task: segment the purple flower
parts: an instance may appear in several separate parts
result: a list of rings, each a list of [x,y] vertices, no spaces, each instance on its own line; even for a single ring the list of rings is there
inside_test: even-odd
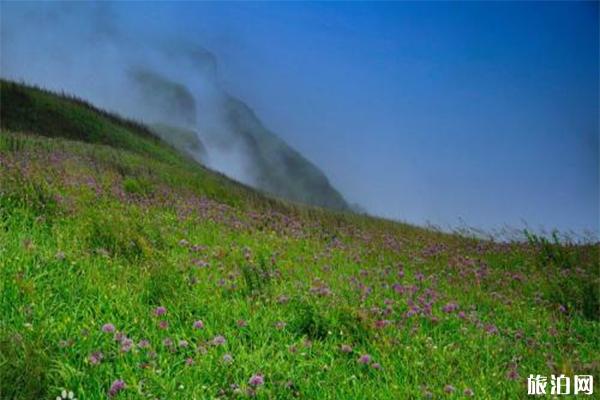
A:
[[[279,296],[278,295],[277,301],[279,304],[283,304],[288,302],[289,301],[289,297],[283,294]]]
[[[126,385],[124,381],[120,379],[116,379],[112,384],[108,392],[108,396],[111,397],[115,397],[118,393],[126,388]]]
[[[198,320],[193,323],[193,328],[196,329],[202,329],[204,328],[204,324],[202,320]]]
[[[453,393],[455,391],[455,387],[451,385],[448,384],[444,386],[444,392],[447,393]]]
[[[390,322],[389,320],[377,320],[375,323],[375,327],[378,329],[382,329],[386,327]]]
[[[560,304],[559,306],[559,310],[561,313],[565,313],[567,312],[567,308],[564,305]]]
[[[246,321],[242,319],[241,319],[237,321],[237,326],[240,328],[248,327],[246,326],[248,325]]]
[[[381,365],[378,363],[376,362],[372,364],[371,367],[375,369],[379,370],[381,369]]]
[[[485,330],[487,333],[492,335],[498,333],[498,330],[496,326],[489,324],[487,326],[486,324]]]
[[[371,361],[372,359],[370,355],[368,354],[365,354],[361,355],[357,361],[359,362],[357,363],[368,365]]]
[[[114,336],[114,340],[118,342],[122,342],[125,338],[126,340],[126,335],[122,332],[116,332]]]
[[[188,357],[185,362],[186,365],[189,366],[193,365],[194,363],[194,361],[192,357]]]
[[[145,339],[139,340],[138,347],[142,348],[146,348],[150,346],[150,342],[147,340]]]
[[[212,344],[215,346],[221,345],[225,343],[226,341],[226,340],[223,336],[219,335],[217,336],[215,336],[212,340]]]
[[[173,342],[172,339],[168,338],[165,338],[162,343],[165,347],[169,347],[173,346]]]
[[[157,316],[162,316],[166,314],[167,312],[166,308],[162,306],[158,306],[154,311],[154,314]]]
[[[451,313],[457,310],[458,310],[459,307],[457,303],[451,302],[443,306],[442,311],[446,313]]]
[[[249,380],[249,384],[253,386],[259,386],[264,384],[264,378],[262,374],[254,374]]]
[[[164,320],[161,320],[158,325],[160,329],[166,330],[167,328],[168,330],[168,322]]]
[[[121,342],[121,351],[124,352],[129,352],[131,349],[133,345],[133,340],[132,340],[128,338],[124,338]]]
[[[228,363],[228,364],[232,362],[233,362],[233,358],[230,354],[226,354],[224,355],[223,356],[223,362]]]
[[[95,352],[89,355],[88,359],[89,361],[92,365],[96,365],[100,363],[104,357],[102,352],[98,351]]]
[[[114,325],[110,323],[107,323],[102,326],[102,331],[105,333],[112,333],[116,330],[115,329]]]
[[[519,377],[518,370],[517,372],[516,368],[512,368],[508,370],[506,375],[507,379],[512,380],[517,380]]]

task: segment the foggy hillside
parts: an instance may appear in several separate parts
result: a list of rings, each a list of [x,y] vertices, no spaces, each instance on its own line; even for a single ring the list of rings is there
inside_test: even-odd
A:
[[[95,103],[107,109],[148,124],[162,138],[202,163],[239,181],[274,195],[309,204],[342,210],[349,209],[347,202],[331,184],[321,170],[267,128],[249,106],[226,91],[220,81],[216,56],[192,38],[156,36],[141,32],[132,33],[121,26],[109,7],[102,6],[53,8],[41,4],[2,24],[2,77],[35,84],[50,89],[67,92]],[[91,23],[80,26],[76,35],[68,35],[60,28],[66,24],[76,24],[82,18]],[[37,47],[26,53],[19,44],[34,37]]]

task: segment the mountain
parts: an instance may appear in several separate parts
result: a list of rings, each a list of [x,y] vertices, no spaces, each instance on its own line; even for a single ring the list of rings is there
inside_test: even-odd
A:
[[[159,126],[167,124],[177,129],[186,129],[195,132],[204,150],[204,156],[196,156],[205,164],[243,182],[273,195],[299,202],[339,210],[350,210],[349,206],[343,197],[331,184],[321,170],[282,140],[279,136],[267,129],[249,106],[225,91],[218,82],[215,58],[204,50],[200,55],[192,55],[194,74],[201,77],[202,84],[193,89],[182,83],[144,67],[131,68],[128,75],[133,84],[135,110],[132,114]],[[163,139],[173,142],[168,135],[162,134]],[[194,149],[186,151],[194,155]]]
[[[524,398],[529,374],[598,375],[600,308],[598,289],[600,279],[599,244],[578,245],[530,235],[530,242],[502,243],[435,231],[386,220],[299,204],[265,194],[201,165],[192,154],[180,151],[205,143],[194,141],[193,130],[170,126],[149,127],[99,109],[79,99],[4,80],[0,82],[0,399],[158,399],[250,398],[267,399],[405,399],[439,397]],[[160,135],[179,138],[169,145]],[[245,110],[235,117],[251,119]]]

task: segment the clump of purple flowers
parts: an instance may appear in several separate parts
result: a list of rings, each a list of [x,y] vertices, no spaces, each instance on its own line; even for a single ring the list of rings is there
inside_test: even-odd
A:
[[[442,311],[446,313],[451,313],[455,311],[459,308],[458,304],[454,302],[450,302],[443,306]]]
[[[112,384],[108,392],[108,396],[111,397],[115,397],[118,393],[126,388],[126,385],[124,381],[120,379],[116,379]]]
[[[363,354],[357,359],[358,363],[367,365],[371,363],[372,357],[368,354]]]
[[[223,336],[219,335],[213,338],[211,342],[212,344],[212,345],[216,346],[224,344],[226,341],[226,340]]]
[[[222,361],[228,364],[232,362],[233,362],[233,357],[229,354],[225,354],[222,359],[224,360]]]
[[[121,352],[129,352],[134,344],[132,340],[126,337],[121,341]]]
[[[96,351],[89,355],[88,359],[90,363],[90,364],[95,365],[99,364],[102,360],[104,357],[103,353],[99,351]]]
[[[453,393],[455,391],[455,387],[449,384],[448,384],[444,386],[444,392],[447,393]]]
[[[496,326],[491,324],[489,324],[485,326],[485,330],[488,334],[493,335],[498,333],[498,330]]]
[[[116,330],[115,329],[114,325],[110,323],[107,323],[102,326],[102,331],[105,333],[112,333]]]
[[[202,320],[198,320],[193,323],[193,328],[196,329],[202,329],[204,328],[204,324]]]
[[[261,374],[255,374],[250,378],[248,383],[253,386],[259,386],[264,384],[264,376]]]
[[[166,314],[167,312],[166,308],[163,306],[158,306],[160,307],[156,307],[156,309],[154,311],[155,316],[162,316]]]

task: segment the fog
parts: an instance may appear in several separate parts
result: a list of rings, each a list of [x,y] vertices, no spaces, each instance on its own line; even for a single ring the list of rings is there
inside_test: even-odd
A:
[[[273,132],[322,170],[348,203],[358,203],[372,214],[419,224],[433,224],[449,230],[465,224],[489,231],[509,227],[598,233],[598,34],[597,5],[433,5],[300,4],[108,3],[2,3],[0,76],[80,96],[102,107],[150,124],[163,123],[194,131],[208,151],[190,150],[198,160],[242,182],[301,200],[307,186],[281,188],[290,175],[265,177],[265,170],[285,170],[290,163],[273,156],[284,147]],[[250,141],[240,138],[240,130],[260,131]],[[309,173],[322,183],[328,180],[308,163]],[[337,207],[345,201],[336,198],[330,203]]]

